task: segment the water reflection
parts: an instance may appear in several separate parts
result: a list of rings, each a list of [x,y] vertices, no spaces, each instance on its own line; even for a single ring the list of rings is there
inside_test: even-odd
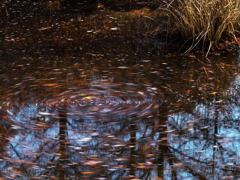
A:
[[[0,130],[1,136],[0,155],[0,176],[9,179],[167,179],[219,179],[224,178],[233,179],[239,178],[239,98],[239,52],[232,52],[208,58],[200,57],[191,58],[183,56],[169,57],[163,52],[136,42],[136,35],[132,35],[136,28],[135,24],[122,28],[126,21],[117,19],[113,11],[98,11],[87,17],[77,14],[59,14],[55,11],[49,19],[47,15],[22,17],[11,16],[7,28],[2,28],[2,32],[6,33],[6,38],[2,39],[3,47],[0,64],[1,96],[0,104],[1,122]],[[37,26],[32,26],[33,21],[40,22]],[[21,22],[27,27],[23,29]]]
[[[2,118],[2,155],[1,168],[2,176],[16,179],[27,178],[36,178],[89,179],[95,178],[112,179],[124,179],[133,178],[146,179],[150,177],[171,179],[178,178],[188,178],[219,179],[224,177],[233,178],[238,178],[239,154],[238,150],[239,142],[239,78],[238,70],[233,57],[232,65],[228,64],[221,60],[220,66],[217,59],[210,65],[199,63],[196,70],[196,64],[184,62],[183,67],[188,66],[188,71],[182,71],[182,64],[177,66],[168,59],[162,59],[158,65],[151,60],[141,60],[133,68],[126,63],[124,67],[121,62],[107,68],[102,64],[108,70],[100,71],[95,67],[89,69],[76,63],[68,69],[62,68],[60,64],[51,68],[43,67],[41,72],[27,71],[26,75],[16,79],[17,84],[10,86],[4,85],[2,89],[9,89],[2,94],[1,106]],[[129,82],[124,84],[122,79],[111,77],[125,77]],[[189,75],[178,77],[180,71]],[[120,100],[113,99],[112,95],[119,96]],[[161,79],[155,78],[156,74],[160,74]],[[136,81],[145,83],[137,85]],[[233,74],[226,78],[226,74]],[[207,69],[209,73],[203,73]],[[109,111],[104,110],[106,106]],[[164,92],[164,99],[161,90]],[[30,68],[27,64],[26,69]],[[165,76],[161,73],[166,72]]]
[[[7,116],[10,118],[22,118],[18,120],[25,122],[21,125],[12,125],[11,129],[15,132],[9,137],[9,141],[5,148],[7,153],[2,161],[2,168],[5,177],[9,176],[15,178],[49,178],[54,176],[66,179],[74,178],[73,179],[97,177],[107,177],[111,179],[115,179],[124,175],[128,176],[132,168],[135,169],[135,165],[129,164],[129,159],[136,164],[136,160],[143,165],[151,167],[152,163],[149,164],[145,162],[145,156],[151,159],[153,155],[144,154],[148,148],[150,150],[156,146],[154,138],[150,139],[151,136],[156,136],[152,129],[152,125],[158,122],[157,116],[152,117],[153,115],[142,118],[134,119],[130,119],[126,116],[116,117],[110,121],[107,115],[101,119],[97,119],[94,117],[84,118],[86,119],[78,118],[78,114],[68,116],[68,114],[62,110],[59,110],[59,114],[56,118],[49,115],[39,115],[36,109],[30,107],[26,112],[19,112],[19,115]],[[5,171],[11,167],[16,168],[11,171]],[[143,173],[140,169],[137,173]],[[21,115],[24,114],[27,120]],[[140,150],[143,146],[146,149]],[[137,159],[134,158],[136,155]]]
[[[216,106],[211,104],[207,105],[199,104],[195,109],[193,113],[180,113],[171,115],[168,120],[170,128],[174,130],[169,135],[169,140],[172,144],[170,148],[176,159],[181,162],[181,166],[191,171],[194,169],[194,172],[207,179],[219,179],[225,176],[231,175],[233,177],[238,177],[239,171],[239,150],[239,121],[239,103],[225,111],[223,103],[221,106]]]
[[[157,109],[164,100],[161,91],[148,84],[122,83],[112,78],[108,78],[98,71],[94,73],[90,72],[90,78],[85,74],[83,79],[81,80],[82,75],[81,71],[74,74],[80,77],[77,81],[70,78],[72,74],[53,67],[48,73],[44,72],[43,75],[51,74],[51,79],[45,78],[37,78],[40,72],[34,72],[21,79],[21,83],[8,87],[8,92],[2,96],[1,109],[4,114],[2,117],[4,122],[8,122],[12,131],[7,144],[4,149],[7,153],[2,162],[2,171],[4,171],[4,177],[23,178],[48,178],[56,176],[65,179],[73,179],[99,177],[108,177],[113,180],[115,176],[120,176],[118,169],[124,169],[126,176],[128,175],[129,169],[136,169],[130,165],[125,166],[129,158],[133,161],[131,157],[133,153],[138,154],[138,149],[143,145],[137,145],[140,139],[144,139],[142,144],[147,141],[145,137],[152,133],[151,125],[155,120],[160,121],[155,114]],[[68,76],[67,81],[59,79],[59,83],[49,83],[57,80],[59,75],[65,77],[66,72]],[[15,169],[5,172],[5,169],[13,168],[8,162],[12,163]],[[155,146],[154,142],[150,147]],[[57,71],[62,73],[53,73]]]
[[[219,179],[223,178],[232,179],[239,178],[239,158],[240,154],[239,149],[240,146],[239,141],[240,136],[239,131],[239,119],[240,115],[239,100],[239,74],[237,74],[231,83],[231,86],[220,93],[216,93],[212,101],[196,104],[195,108],[190,112],[183,112],[171,114],[168,117],[168,128],[172,130],[169,134],[169,143],[171,144],[169,148],[176,161],[180,163],[179,166],[187,170],[188,174],[182,169],[178,167],[179,175],[193,174],[204,179]]]

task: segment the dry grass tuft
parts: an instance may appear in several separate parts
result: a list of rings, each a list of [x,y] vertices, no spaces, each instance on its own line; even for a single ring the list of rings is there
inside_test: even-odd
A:
[[[171,30],[171,35],[177,34],[181,36],[187,42],[191,42],[191,45],[187,52],[191,51],[195,47],[200,44],[205,48],[208,47],[208,51],[213,48],[218,46],[220,40],[226,37],[230,37],[236,39],[236,35],[239,29],[240,23],[240,0],[172,0],[171,2],[167,2],[167,7],[163,9],[167,12],[169,19],[169,27]]]

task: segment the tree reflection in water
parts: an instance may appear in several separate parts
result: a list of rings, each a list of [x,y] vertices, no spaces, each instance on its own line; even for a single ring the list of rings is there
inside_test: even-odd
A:
[[[155,134],[151,132],[151,127],[156,119],[149,117],[141,118],[130,122],[126,116],[119,117],[116,121],[112,121],[112,117],[104,116],[99,119],[92,117],[81,119],[76,118],[76,115],[70,116],[64,109],[58,112],[59,116],[53,118],[49,115],[40,115],[35,111],[36,117],[31,117],[25,120],[21,126],[15,126],[15,132],[10,139],[6,147],[7,151],[1,167],[5,177],[23,178],[38,177],[45,178],[53,177],[70,178],[99,177],[107,177],[113,179],[122,176],[137,175],[146,176],[154,166],[150,159],[154,158],[154,149],[156,145],[154,138]],[[28,112],[33,114],[33,108],[29,107],[23,112],[19,111],[19,117]],[[8,171],[10,167],[13,171]]]
[[[84,119],[80,118],[75,114],[68,114],[67,109],[62,109],[55,115],[42,113],[33,107],[24,108],[18,112],[14,116],[24,119],[24,124],[13,126],[14,132],[9,133],[9,141],[2,150],[3,158],[1,162],[1,171],[3,176],[16,179],[33,178],[43,178],[77,179],[92,178],[121,179],[135,178],[146,179],[155,177],[164,178],[186,178],[194,176],[204,179],[220,178],[226,176],[233,176],[237,177],[239,173],[239,121],[239,100],[229,98],[230,107],[220,103],[216,95],[216,100],[209,105],[203,104],[198,104],[192,113],[182,113],[168,114],[163,110],[159,110],[148,116],[132,119],[126,116],[118,117],[114,122],[113,117],[106,116],[90,117]],[[28,118],[23,114],[34,114],[36,115]]]
[[[101,105],[94,108],[89,108],[91,104],[95,105],[99,102],[103,103],[102,98],[117,94],[110,91],[120,91],[114,82],[100,81],[108,92],[100,93],[98,97],[96,92],[102,92],[100,88],[102,84],[98,82],[90,83],[92,90],[79,92],[70,86],[66,89],[55,83],[54,88],[47,82],[26,80],[20,84],[15,85],[1,101],[1,156],[0,167],[1,176],[11,179],[92,179],[96,178],[115,179],[127,179],[131,178],[146,179],[173,179],[196,178],[205,179],[238,178],[239,170],[239,111],[239,74],[234,79],[225,90],[211,93],[211,98],[205,97],[193,103],[188,100],[186,95],[178,95],[175,100],[173,96],[169,96],[161,107],[150,112],[141,106],[140,107],[145,110],[133,112],[126,109],[131,107],[135,111],[135,104],[128,103],[128,106],[121,106],[121,111],[117,108],[112,111],[120,113],[106,113]],[[79,97],[79,103],[83,99],[87,100],[92,98],[89,104],[85,103],[81,112],[74,103],[69,106],[49,106],[64,99],[67,100]],[[137,95],[146,95],[153,92],[148,87],[146,92],[128,84],[128,92],[138,92]],[[183,104],[192,105],[192,108],[172,108],[173,102],[178,106],[176,99]],[[56,99],[62,98],[58,101],[54,99],[50,100],[51,92],[58,95]],[[109,100],[111,105],[115,105],[114,98]],[[202,84],[198,83],[200,89],[205,83],[202,79]],[[68,98],[69,92],[76,93]],[[96,113],[97,110],[104,110],[103,113]],[[30,99],[31,103],[27,103],[26,99]],[[154,109],[156,104],[149,109]],[[111,110],[109,105],[107,112]],[[147,107],[150,107],[147,100]],[[72,107],[77,109],[72,111]],[[124,104],[123,98],[121,102]],[[45,103],[38,103],[44,101]]]
[[[26,12],[27,16],[18,17],[22,12],[13,8],[10,12],[12,16],[6,29],[2,27],[2,32],[6,34],[6,41],[2,37],[3,51],[17,58],[11,61],[1,56],[1,83],[0,130],[1,135],[0,156],[0,176],[9,179],[138,179],[186,179],[195,178],[202,179],[239,178],[239,100],[239,73],[233,61],[237,61],[234,53],[218,59],[215,55],[211,60],[206,62],[198,57],[193,59],[184,57],[180,59],[165,57],[163,53],[151,48],[136,44],[135,32],[139,28],[131,21],[129,28],[122,26],[123,21],[117,20],[110,10],[106,13],[101,10],[96,14],[86,17],[54,12],[50,18],[42,16],[42,6],[35,4]],[[115,113],[85,113],[85,111],[70,111],[69,107],[62,106],[50,112],[44,104],[40,106],[34,102],[51,97],[52,93],[61,96],[68,95],[69,91],[75,93],[93,71],[97,72],[104,71],[99,77],[104,77],[112,76],[123,79],[125,84],[141,84],[152,85],[164,91],[166,101],[159,109],[152,111],[157,106],[139,106],[144,113],[141,117],[133,104],[122,105],[127,101],[121,101],[122,109],[110,109],[103,105],[91,110],[91,106],[85,106],[85,110],[108,112]],[[88,89],[76,94],[86,100],[93,98],[92,104],[96,104],[102,100],[96,98],[95,91],[99,85],[94,82],[90,85],[94,91]],[[117,87],[118,82],[112,86],[113,81],[101,81],[105,88],[100,97],[108,96],[112,94],[104,90],[113,89],[119,93],[123,91]],[[126,89],[132,96],[145,96],[151,89],[145,92],[135,86],[130,88],[126,85]],[[117,104],[113,97],[109,102]],[[54,98],[47,103],[56,103]],[[37,12],[33,16],[27,12]],[[27,2],[21,4],[28,8]],[[33,27],[34,22],[41,22]],[[35,11],[36,7],[40,8],[39,12]],[[177,56],[172,53],[166,55]],[[236,75],[236,80],[231,79]]]
[[[240,143],[239,119],[240,117],[239,98],[239,91],[235,91],[239,85],[238,75],[235,81],[234,80],[233,86],[226,91],[227,95],[216,94],[214,100],[208,104],[198,104],[195,108],[192,113],[179,113],[173,114],[168,117],[168,127],[173,130],[169,134],[170,138],[169,141],[173,143],[169,148],[176,161],[181,163],[179,167],[184,167],[194,175],[203,179],[219,179],[224,177],[227,178],[239,178],[240,171],[239,167],[240,163],[239,161],[240,155],[239,149]]]

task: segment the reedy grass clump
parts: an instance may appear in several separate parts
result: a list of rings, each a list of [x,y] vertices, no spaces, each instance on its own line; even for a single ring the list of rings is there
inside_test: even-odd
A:
[[[184,39],[186,43],[190,41],[191,45],[187,52],[191,51],[194,47],[201,44],[204,48],[208,47],[208,51],[213,48],[218,46],[219,43],[223,38],[228,37],[232,38],[236,40],[236,34],[238,33],[240,22],[240,0],[172,0],[171,2],[167,2],[167,6],[165,9],[168,15],[169,19],[169,26],[171,30],[171,35],[180,35]]]

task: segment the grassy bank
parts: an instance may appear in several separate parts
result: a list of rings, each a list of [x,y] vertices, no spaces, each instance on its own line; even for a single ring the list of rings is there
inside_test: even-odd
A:
[[[163,8],[167,14],[169,19],[168,24],[169,33],[168,36],[172,38],[176,38],[177,37],[183,40],[187,44],[189,48],[187,51],[191,51],[195,46],[200,46],[204,49],[210,50],[218,47],[220,42],[228,39],[237,41],[237,38],[239,34],[240,20],[240,0],[174,0],[166,3],[166,8]]]

